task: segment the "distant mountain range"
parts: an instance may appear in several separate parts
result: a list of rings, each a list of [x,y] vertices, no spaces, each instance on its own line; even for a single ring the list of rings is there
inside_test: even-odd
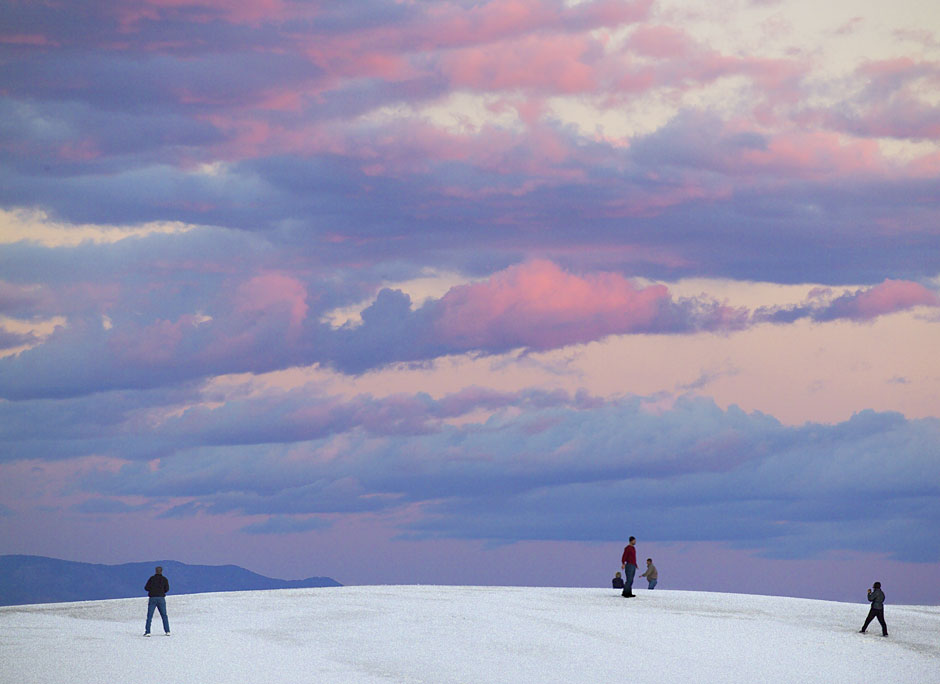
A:
[[[163,574],[169,579],[172,594],[342,586],[330,577],[314,577],[298,580],[283,580],[266,577],[234,565],[214,566],[190,565],[170,560],[163,560],[110,565],[83,563],[38,556],[20,555],[2,555],[0,559],[0,606],[124,598],[146,596],[143,587],[158,565],[163,567]]]

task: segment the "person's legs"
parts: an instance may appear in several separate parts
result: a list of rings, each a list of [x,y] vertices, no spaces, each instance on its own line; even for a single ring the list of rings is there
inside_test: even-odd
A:
[[[153,615],[157,604],[155,603],[156,599],[151,597],[148,602],[148,607],[146,623],[145,630],[145,634],[149,634],[151,631],[151,627]]]
[[[882,628],[883,636],[887,636],[888,632],[886,624],[884,617],[883,610],[876,611],[876,616]]]
[[[631,564],[627,564],[625,568],[624,590],[623,594],[628,596],[633,594],[632,588],[637,567]]]
[[[164,630],[168,634],[170,631],[166,608],[166,603],[165,598],[156,598],[156,607],[159,611],[162,619]]]
[[[653,579],[649,580],[649,587],[647,587],[651,590],[654,589],[657,584],[657,579]]]
[[[871,609],[865,621],[861,630],[859,630],[863,633],[866,631],[869,625],[876,616],[876,611],[873,609]]]

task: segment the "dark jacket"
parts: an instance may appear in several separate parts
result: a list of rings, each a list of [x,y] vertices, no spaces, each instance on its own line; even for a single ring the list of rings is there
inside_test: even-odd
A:
[[[148,593],[148,597],[164,597],[169,591],[169,581],[161,574],[156,574],[149,578],[144,588]]]
[[[615,577],[612,581],[612,587],[615,589],[624,589],[624,584],[622,577]]]
[[[871,603],[871,610],[883,610],[884,608],[885,595],[881,589],[877,588],[868,592],[868,599]]]

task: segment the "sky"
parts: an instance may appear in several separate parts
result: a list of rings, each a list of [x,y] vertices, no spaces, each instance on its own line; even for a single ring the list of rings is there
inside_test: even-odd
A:
[[[269,0],[150,0],[71,3],[0,0],[0,550],[111,564],[155,558],[243,567],[282,579],[326,574],[345,584],[400,583],[607,585],[629,535],[637,536],[640,557],[655,556],[664,586],[845,599],[877,579],[906,603],[940,603],[940,99],[940,10],[920,1],[720,0],[706,5],[669,0],[362,0],[352,3]]]

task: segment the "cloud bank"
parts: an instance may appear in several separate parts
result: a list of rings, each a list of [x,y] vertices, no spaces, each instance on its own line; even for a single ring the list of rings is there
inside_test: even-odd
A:
[[[422,515],[401,527],[408,536],[481,539],[506,542],[530,539],[600,541],[619,541],[624,520],[641,521],[646,537],[663,541],[719,540],[779,557],[811,557],[832,549],[866,551],[877,536],[880,548],[902,561],[935,562],[940,556],[936,538],[940,423],[935,419],[909,420],[898,414],[865,411],[840,424],[787,427],[767,415],[719,408],[710,400],[685,398],[663,412],[639,397],[605,400],[562,393],[517,396],[487,392],[466,392],[436,400],[421,395],[317,401],[300,393],[211,409],[193,409],[147,431],[130,416],[88,444],[88,453],[114,452],[112,465],[87,467],[78,486],[91,501],[142,497],[167,516],[224,515],[272,516],[252,525],[251,533],[283,533],[324,526],[337,514],[386,514],[417,506]],[[455,424],[450,421],[482,407],[489,409],[489,419]],[[53,432],[41,439],[54,459],[59,437]],[[162,444],[157,462],[145,446]]]
[[[384,287],[361,313],[361,323],[332,327],[318,301],[336,301],[336,294],[316,289],[320,284],[284,271],[262,271],[255,275],[213,274],[211,265],[204,265],[203,284],[150,282],[151,296],[168,295],[159,305],[166,309],[151,319],[124,315],[141,296],[139,290],[129,292],[119,283],[68,283],[59,287],[6,285],[10,311],[19,309],[23,291],[35,299],[68,303],[70,290],[82,295],[91,288],[114,293],[112,303],[99,297],[89,309],[83,296],[71,304],[80,310],[52,309],[43,313],[64,316],[68,321],[27,351],[0,360],[5,398],[72,396],[104,390],[156,387],[232,373],[259,373],[317,363],[355,374],[398,363],[428,363],[453,354],[495,355],[515,350],[544,351],[602,340],[609,336],[641,334],[691,335],[704,331],[731,333],[765,322],[783,324],[806,318],[821,322],[837,320],[864,321],[918,307],[940,307],[938,292],[918,283],[891,280],[840,294],[815,290],[808,304],[792,307],[763,307],[753,311],[725,304],[707,296],[675,297],[665,285],[639,285],[614,272],[574,274],[549,261],[534,260],[505,269],[483,280],[453,287],[442,296],[415,307],[407,293]],[[9,344],[29,341],[14,335]],[[184,309],[202,300],[205,307]]]

